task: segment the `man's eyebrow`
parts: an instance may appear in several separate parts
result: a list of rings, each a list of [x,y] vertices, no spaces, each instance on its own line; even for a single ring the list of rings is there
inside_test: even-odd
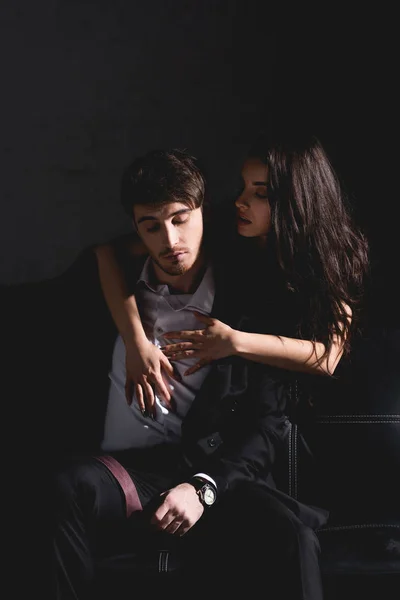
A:
[[[137,224],[139,224],[145,221],[157,221],[158,219],[157,217],[150,215],[144,215],[144,216],[139,219],[138,218]],[[167,219],[184,213],[190,212],[192,209],[188,207],[188,208],[178,210],[172,213],[166,217]]]

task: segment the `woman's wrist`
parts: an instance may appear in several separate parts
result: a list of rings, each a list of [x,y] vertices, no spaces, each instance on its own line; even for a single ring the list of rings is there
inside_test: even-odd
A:
[[[132,330],[128,334],[122,335],[122,337],[126,346],[132,348],[139,348],[147,344],[148,340],[144,332],[145,331],[140,332]]]
[[[230,333],[230,343],[232,350],[232,355],[239,355],[240,353],[241,341],[241,336],[242,332],[238,330],[232,329]]]

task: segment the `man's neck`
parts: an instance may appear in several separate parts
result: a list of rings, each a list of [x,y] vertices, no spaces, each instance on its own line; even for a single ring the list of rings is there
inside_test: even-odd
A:
[[[157,264],[152,261],[153,272],[156,280],[159,284],[166,284],[170,288],[171,292],[188,294],[195,292],[204,274],[206,264],[204,252],[201,252],[199,256],[191,268],[182,275],[170,275],[164,272]]]

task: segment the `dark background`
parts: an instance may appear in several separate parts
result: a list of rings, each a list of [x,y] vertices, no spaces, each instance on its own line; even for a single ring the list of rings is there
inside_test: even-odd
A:
[[[66,272],[85,247],[130,231],[132,227],[119,202],[120,178],[124,165],[137,155],[155,147],[179,146],[190,149],[204,165],[212,197],[216,202],[232,194],[243,155],[257,132],[280,119],[290,124],[309,124],[325,145],[349,195],[357,218],[370,239],[373,282],[369,305],[373,323],[399,324],[398,177],[398,36],[396,15],[382,4],[356,13],[333,2],[313,7],[304,2],[291,5],[254,0],[90,0],[4,0],[0,5],[1,110],[0,163],[0,332],[12,364],[9,388],[29,402],[29,377],[35,377],[41,348],[46,346],[43,321],[62,338],[59,325],[69,322],[52,293],[56,286],[40,285]]]
[[[381,2],[355,11],[350,4],[320,3],[311,8],[304,2],[289,5],[250,0],[3,0],[0,5],[0,186],[0,292],[10,291],[0,309],[2,344],[6,360],[1,379],[3,442],[8,454],[3,465],[4,495],[11,505],[7,515],[12,533],[5,547],[31,575],[20,580],[32,582],[42,570],[34,568],[46,505],[41,506],[47,466],[59,430],[67,430],[71,422],[69,407],[78,405],[86,390],[74,385],[80,370],[72,364],[76,354],[88,356],[79,334],[58,354],[55,337],[65,340],[69,322],[43,288],[34,285],[64,272],[85,247],[131,230],[119,203],[119,181],[123,166],[134,156],[155,147],[179,146],[188,148],[203,161],[214,200],[230,195],[243,153],[257,130],[278,118],[309,123],[325,145],[347,189],[360,223],[366,230],[371,243],[374,287],[372,307],[375,319],[390,325],[399,322],[398,179],[398,17]],[[90,390],[90,401],[81,424],[83,432],[91,417],[91,405],[97,401],[95,389]],[[15,535],[15,526],[22,518],[25,530]],[[95,339],[94,333],[85,325],[87,338]],[[25,534],[39,526],[40,536]]]
[[[374,259],[382,265],[381,276],[390,281],[397,266],[397,224],[398,188],[397,179],[398,47],[394,16],[381,6],[356,14],[333,3],[312,8],[303,3],[300,8],[252,0],[152,0],[145,2],[130,1],[40,0],[33,2],[4,0],[1,5],[0,34],[2,63],[1,108],[1,159],[0,282],[7,285],[41,280],[63,272],[85,246],[131,230],[118,201],[121,168],[134,156],[156,146],[185,146],[203,161],[214,200],[229,195],[244,150],[256,131],[278,117],[309,122],[326,146],[353,202],[358,218],[370,237]]]

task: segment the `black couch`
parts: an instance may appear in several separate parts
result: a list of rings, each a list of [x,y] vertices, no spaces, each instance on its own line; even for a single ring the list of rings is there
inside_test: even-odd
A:
[[[351,355],[341,362],[334,379],[322,378],[316,390],[312,408],[305,411],[301,378],[293,382],[287,441],[287,454],[277,466],[276,477],[281,487],[301,500],[328,508],[331,516],[329,524],[318,532],[321,546],[321,564],[327,600],[343,600],[352,598],[374,598],[385,600],[400,598],[400,330],[393,313],[383,312],[374,299],[381,296],[379,288],[371,298],[363,335],[356,339]],[[95,262],[91,251],[85,251],[64,274],[51,280],[36,283],[2,287],[2,330],[10,334],[6,342],[11,363],[6,367],[9,384],[4,391],[15,398],[7,413],[11,436],[17,434],[18,446],[24,455],[25,476],[21,484],[20,472],[11,467],[14,487],[22,492],[17,497],[24,499],[26,488],[32,486],[37,491],[29,501],[43,518],[50,508],[47,504],[46,483],[53,467],[64,454],[73,451],[97,451],[101,440],[108,383],[109,349],[116,332],[100,291]],[[165,593],[176,588],[184,570],[179,544],[161,537],[159,547],[153,548],[146,558],[125,556],[125,570],[112,558],[101,565],[101,588],[103,593],[116,573],[122,589],[133,572],[146,576]],[[37,521],[27,543],[37,553],[36,541],[43,532]]]

